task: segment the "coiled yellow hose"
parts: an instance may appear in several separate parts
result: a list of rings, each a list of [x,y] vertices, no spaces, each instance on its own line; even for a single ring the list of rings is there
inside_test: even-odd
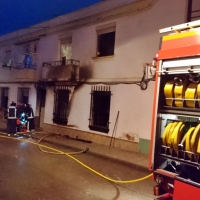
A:
[[[108,177],[104,175],[93,169],[79,160],[72,156],[72,154],[84,153],[84,151],[76,152],[74,152],[66,153],[57,149],[44,145],[40,144],[43,138],[49,136],[49,135],[42,137],[37,143],[35,142],[30,141],[18,138],[11,137],[0,135],[1,138],[5,138],[17,140],[30,143],[38,146],[42,152],[47,153],[59,155],[65,155],[69,157],[84,167],[101,177],[107,180],[112,182],[124,184],[127,183],[132,183],[141,181],[146,179],[152,176],[153,175],[152,173],[148,175],[141,178],[136,179],[132,180],[116,180]],[[46,151],[41,148],[45,148],[53,151],[54,152],[48,151]]]

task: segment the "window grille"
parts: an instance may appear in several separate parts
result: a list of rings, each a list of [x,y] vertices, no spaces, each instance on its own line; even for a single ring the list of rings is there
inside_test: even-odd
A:
[[[67,114],[69,99],[69,90],[68,86],[56,86],[54,92],[54,109],[53,118],[53,122],[58,124],[67,125],[68,120],[67,119]]]
[[[89,126],[90,130],[93,130],[101,132],[108,133],[109,131],[109,124],[110,106],[111,94],[110,87],[108,86],[93,86],[91,92],[91,102],[90,113]]]

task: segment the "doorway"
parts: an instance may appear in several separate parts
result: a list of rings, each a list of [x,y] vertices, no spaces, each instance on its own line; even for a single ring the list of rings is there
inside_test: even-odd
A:
[[[39,91],[40,101],[39,116],[39,127],[42,128],[43,128],[44,118],[45,107],[46,95],[46,89],[40,89]]]

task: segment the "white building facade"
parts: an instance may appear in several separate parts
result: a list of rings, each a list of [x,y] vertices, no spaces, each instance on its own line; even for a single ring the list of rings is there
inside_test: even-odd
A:
[[[144,63],[151,63],[159,48],[160,36],[159,29],[187,22],[188,18],[188,6],[191,1],[185,0],[168,1],[164,0],[107,0],[89,7],[56,18],[0,37],[0,59],[3,64],[0,69],[1,108],[0,125],[1,130],[6,128],[6,120],[3,113],[5,108],[12,101],[24,103],[28,102],[32,105],[35,115],[35,125],[48,132],[60,133],[67,136],[118,147],[132,151],[148,154],[151,129],[151,120],[154,91],[154,81],[144,81]],[[193,6],[200,3],[193,1]]]

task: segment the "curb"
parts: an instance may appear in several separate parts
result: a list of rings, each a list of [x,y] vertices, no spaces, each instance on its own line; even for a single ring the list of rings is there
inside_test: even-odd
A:
[[[90,150],[86,152],[89,154],[94,155],[102,158],[111,160],[117,163],[123,164],[129,166],[129,167],[133,167],[135,170],[139,170],[147,173],[151,173],[150,172],[147,167],[140,165],[130,162],[116,158],[115,158],[111,156],[95,152],[94,152],[89,149]],[[55,141],[50,140],[52,139],[44,138],[43,141],[53,144],[59,145],[65,147],[72,149],[76,151],[80,151],[85,150],[78,147],[73,146],[68,144],[65,144]],[[40,138],[34,135],[32,135],[32,138],[35,139],[41,139],[42,137]]]

